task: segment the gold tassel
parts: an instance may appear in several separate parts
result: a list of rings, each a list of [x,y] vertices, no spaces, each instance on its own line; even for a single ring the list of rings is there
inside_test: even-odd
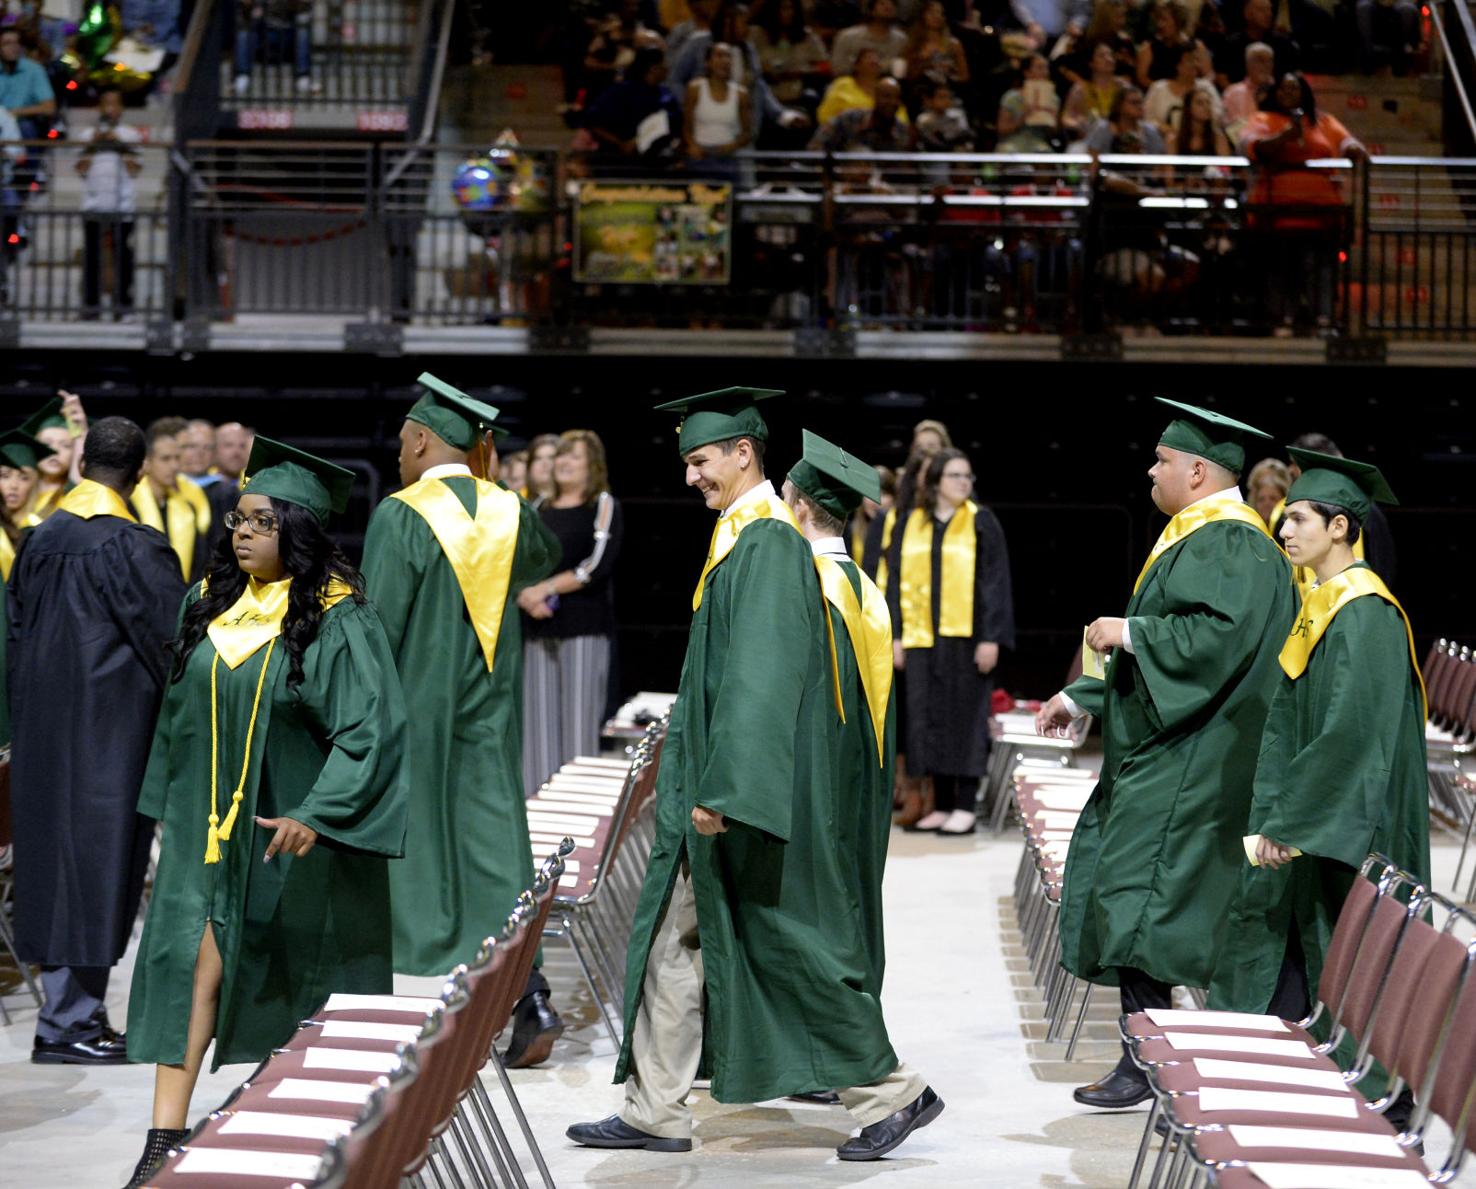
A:
[[[209,825],[206,851],[204,861],[206,865],[216,864],[220,862],[221,854],[219,846],[220,832],[218,828],[218,818],[216,814],[212,813],[209,818]]]
[[[218,829],[218,836],[221,841],[226,841],[230,840],[232,830],[237,818],[239,806],[243,798],[243,791],[239,789],[234,792],[231,805],[224,822]]]

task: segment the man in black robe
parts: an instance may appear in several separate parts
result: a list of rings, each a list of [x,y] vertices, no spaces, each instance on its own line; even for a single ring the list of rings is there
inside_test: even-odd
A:
[[[170,661],[166,644],[172,636],[184,590],[178,560],[163,534],[137,523],[127,500],[141,473],[146,448],[142,430],[125,418],[109,417],[91,427],[83,447],[82,482],[62,499],[56,512],[22,540],[8,590],[8,689],[13,722],[12,783],[17,948],[22,960],[40,964],[45,1002],[38,1016],[33,1063],[115,1064],[126,1061],[125,1039],[109,1027],[103,1003],[110,969],[123,954],[140,902],[153,825],[136,814],[136,805]]]

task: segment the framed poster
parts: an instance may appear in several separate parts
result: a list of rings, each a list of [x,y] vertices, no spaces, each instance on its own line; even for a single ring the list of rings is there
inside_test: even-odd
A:
[[[581,182],[575,203],[574,280],[579,283],[724,285],[729,282],[731,261],[732,185],[705,181],[600,181]]]

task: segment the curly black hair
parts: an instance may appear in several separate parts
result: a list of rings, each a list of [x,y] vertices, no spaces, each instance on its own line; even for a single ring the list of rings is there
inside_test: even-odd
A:
[[[336,578],[349,586],[355,603],[365,603],[363,578],[311,512],[297,504],[271,498],[271,508],[278,521],[279,551],[285,574],[293,579],[282,635],[290,662],[288,689],[296,689],[303,681],[303,656],[317,636],[324,612],[322,600],[331,579]],[[175,658],[171,679],[178,682],[193,651],[204,636],[210,623],[238,600],[247,585],[248,575],[240,569],[233,547],[234,534],[228,533],[217,546],[207,569],[207,592],[185,612],[179,636],[169,644]]]

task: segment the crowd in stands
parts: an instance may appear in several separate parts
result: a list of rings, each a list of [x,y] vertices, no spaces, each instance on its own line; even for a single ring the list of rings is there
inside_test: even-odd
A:
[[[1423,50],[1419,14],[1411,0],[1224,0],[1007,0],[749,0],[621,0],[575,33],[584,43],[566,64],[567,121],[577,129],[574,146],[633,159],[632,164],[722,172],[724,159],[749,146],[770,150],[1162,153],[1287,159],[1305,142],[1326,140],[1338,156],[1362,148],[1344,130],[1319,121],[1303,70],[1406,72]],[[1280,84],[1291,79],[1305,103],[1284,103]]]

